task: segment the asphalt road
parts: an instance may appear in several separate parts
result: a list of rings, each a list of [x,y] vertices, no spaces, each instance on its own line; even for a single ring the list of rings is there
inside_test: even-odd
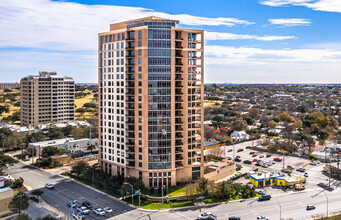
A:
[[[216,215],[219,220],[226,220],[232,216],[237,216],[244,220],[255,220],[257,217],[262,215],[271,220],[280,220],[280,214],[282,219],[304,220],[309,219],[313,216],[320,214],[327,214],[327,195],[329,200],[328,205],[329,214],[332,213],[341,211],[340,203],[341,199],[341,191],[339,188],[330,192],[321,188],[315,190],[289,194],[284,196],[282,195],[273,196],[270,201],[259,202],[255,199],[246,200],[242,202],[238,201],[215,205],[200,207],[193,207],[175,210],[169,210],[154,212],[144,212],[137,210],[132,211],[119,216],[116,216],[110,219],[130,220],[128,219],[153,220],[165,219],[170,220],[189,219],[194,220],[199,213],[200,208],[202,209],[202,212],[210,212]],[[307,205],[313,205],[317,208],[315,210],[307,211],[306,208]]]
[[[27,165],[19,161],[19,163],[9,169],[10,175],[16,178],[22,177],[24,180],[24,184],[31,190],[39,189],[44,192],[40,197],[47,203],[59,211],[62,216],[70,215],[72,209],[66,204],[70,200],[76,200],[77,205],[84,201],[90,202],[94,208],[101,207],[99,208],[109,207],[113,209],[113,213],[107,213],[106,216],[97,216],[91,209],[89,215],[86,215],[86,219],[106,219],[133,210],[131,207],[121,202],[119,202],[103,194],[67,178],[62,177]],[[51,183],[55,184],[55,189],[51,190],[45,188],[45,183]]]

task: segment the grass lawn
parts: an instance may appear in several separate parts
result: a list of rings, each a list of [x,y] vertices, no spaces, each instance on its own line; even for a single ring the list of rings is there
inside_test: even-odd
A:
[[[185,194],[185,187],[183,187],[181,188],[176,190],[168,194],[168,196],[173,196],[171,197],[178,196],[184,196]]]
[[[192,206],[195,204],[191,201],[186,201],[184,202],[168,203],[163,205],[164,209],[176,208],[181,207]],[[141,206],[141,208],[153,210],[158,210],[162,208],[162,204],[160,203],[152,203],[145,205]]]
[[[78,108],[82,108],[85,103],[89,103],[90,101],[90,103],[94,102],[93,99],[94,97],[92,92],[91,94],[84,96],[86,97],[80,98],[75,99],[76,110]]]
[[[204,100],[204,107],[221,107],[221,103],[222,105],[223,101],[215,100]],[[216,105],[216,103],[219,103],[220,105]]]

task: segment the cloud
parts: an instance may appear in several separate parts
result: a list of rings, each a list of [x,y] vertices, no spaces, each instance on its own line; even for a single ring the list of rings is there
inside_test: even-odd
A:
[[[290,26],[309,26],[311,23],[309,19],[291,18],[284,18],[280,19],[270,19],[268,20],[271,24],[276,25]]]
[[[212,32],[205,32],[205,40],[252,40],[267,41],[284,40],[293,39],[296,37],[294,36],[268,36],[246,35],[240,35],[232,33],[228,33]]]
[[[225,26],[244,25],[250,25],[252,22],[235,18],[212,18],[195,16],[184,14],[173,15],[144,8],[138,7],[132,7],[101,5],[87,5],[71,2],[60,2],[48,0],[0,0],[0,47],[19,47],[42,48],[65,50],[97,50],[97,33],[109,30],[109,24],[151,15],[180,20],[181,24],[188,25],[207,25],[216,26],[221,25]]]
[[[341,51],[338,51],[326,49],[277,49],[279,50],[247,47],[237,47],[219,46],[214,45],[210,46],[206,46],[205,49],[206,58],[205,59],[206,64],[221,65],[242,65],[255,64],[260,65],[269,64],[274,65],[277,63],[305,63],[304,66],[307,63],[336,63],[341,62]]]
[[[339,0],[263,0],[259,2],[261,4],[275,7],[279,7],[288,5],[299,6],[304,6],[312,9],[318,11],[337,12],[341,13],[341,1]]]

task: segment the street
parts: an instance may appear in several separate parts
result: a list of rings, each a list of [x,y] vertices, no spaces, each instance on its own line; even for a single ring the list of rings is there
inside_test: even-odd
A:
[[[121,214],[133,209],[122,202],[119,202],[111,198],[100,192],[91,189],[70,179],[55,175],[50,173],[25,164],[20,162],[14,166],[9,168],[10,175],[15,178],[23,177],[25,186],[30,190],[40,189],[44,193],[40,196],[46,203],[59,211],[59,214],[63,216],[70,215],[71,209],[66,203],[70,200],[76,200],[77,206],[79,206],[83,201],[87,201],[91,203],[93,207],[90,211],[90,215],[86,215],[86,219],[104,219]],[[113,209],[113,213],[107,214],[103,217],[98,216],[91,210],[94,208],[99,208],[109,207]],[[47,189],[44,187],[46,183],[51,183],[55,184],[55,189],[51,190]]]
[[[168,210],[153,212],[135,210],[110,219],[117,219],[126,220],[131,219],[152,220],[165,219],[169,220],[188,219],[196,219],[196,216],[199,215],[199,209],[203,212],[210,212],[216,215],[219,220],[226,220],[232,216],[237,216],[244,220],[254,220],[261,215],[266,216],[271,220],[276,220],[280,219],[280,214],[282,219],[287,219],[291,218],[297,220],[301,220],[310,219],[312,216],[320,214],[325,215],[327,214],[327,199],[326,194],[328,197],[328,204],[329,214],[341,211],[340,203],[341,199],[341,191],[339,188],[330,192],[321,188],[310,191],[304,191],[297,193],[286,194],[286,196],[280,195],[273,196],[271,200],[269,201],[258,202],[257,199],[252,199],[241,201],[229,202],[217,205],[209,205],[201,207],[193,207],[174,210]],[[317,208],[315,210],[307,211],[306,208],[307,205],[313,205]],[[281,213],[280,211],[279,203],[281,207]]]

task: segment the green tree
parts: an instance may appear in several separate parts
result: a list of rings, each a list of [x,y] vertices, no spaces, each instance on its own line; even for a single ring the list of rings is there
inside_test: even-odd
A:
[[[2,113],[7,112],[5,113],[9,113],[9,107],[6,105],[0,105],[0,115],[2,115]]]
[[[22,214],[15,219],[17,220],[32,220],[29,216],[28,214],[24,213]]]
[[[87,150],[90,150],[91,155],[93,151],[94,150],[98,147],[95,146],[97,145],[91,144],[89,146],[88,144]]]
[[[201,194],[205,196],[208,196],[208,179],[206,178],[200,178],[199,182],[198,183],[198,189]]]
[[[234,189],[232,184],[225,181],[223,181],[222,184],[221,192],[221,196],[225,199],[229,199],[234,196],[236,191],[234,190],[236,189]]]
[[[71,173],[79,178],[80,178],[84,171],[85,171],[91,167],[87,164],[87,163],[83,161],[80,161],[74,165],[71,170]]]
[[[48,146],[44,148],[43,147],[42,153],[42,157],[46,158],[49,157],[56,155],[58,152],[58,148],[53,146]]]
[[[57,219],[49,214],[40,218],[35,219],[37,220],[57,220]]]
[[[22,210],[26,210],[29,206],[29,202],[28,201],[29,199],[25,193],[21,192],[20,192],[15,195],[9,204],[8,208],[14,212],[19,213],[20,216]]]
[[[0,152],[0,174],[3,174],[3,169],[5,169],[10,166],[12,166],[17,163],[18,163],[18,161],[10,156],[6,155],[2,152]]]
[[[24,180],[23,178],[19,177],[19,178],[14,180],[12,187],[13,188],[19,188],[23,186]]]
[[[274,128],[279,125],[273,120],[269,122],[268,126],[271,128]]]

